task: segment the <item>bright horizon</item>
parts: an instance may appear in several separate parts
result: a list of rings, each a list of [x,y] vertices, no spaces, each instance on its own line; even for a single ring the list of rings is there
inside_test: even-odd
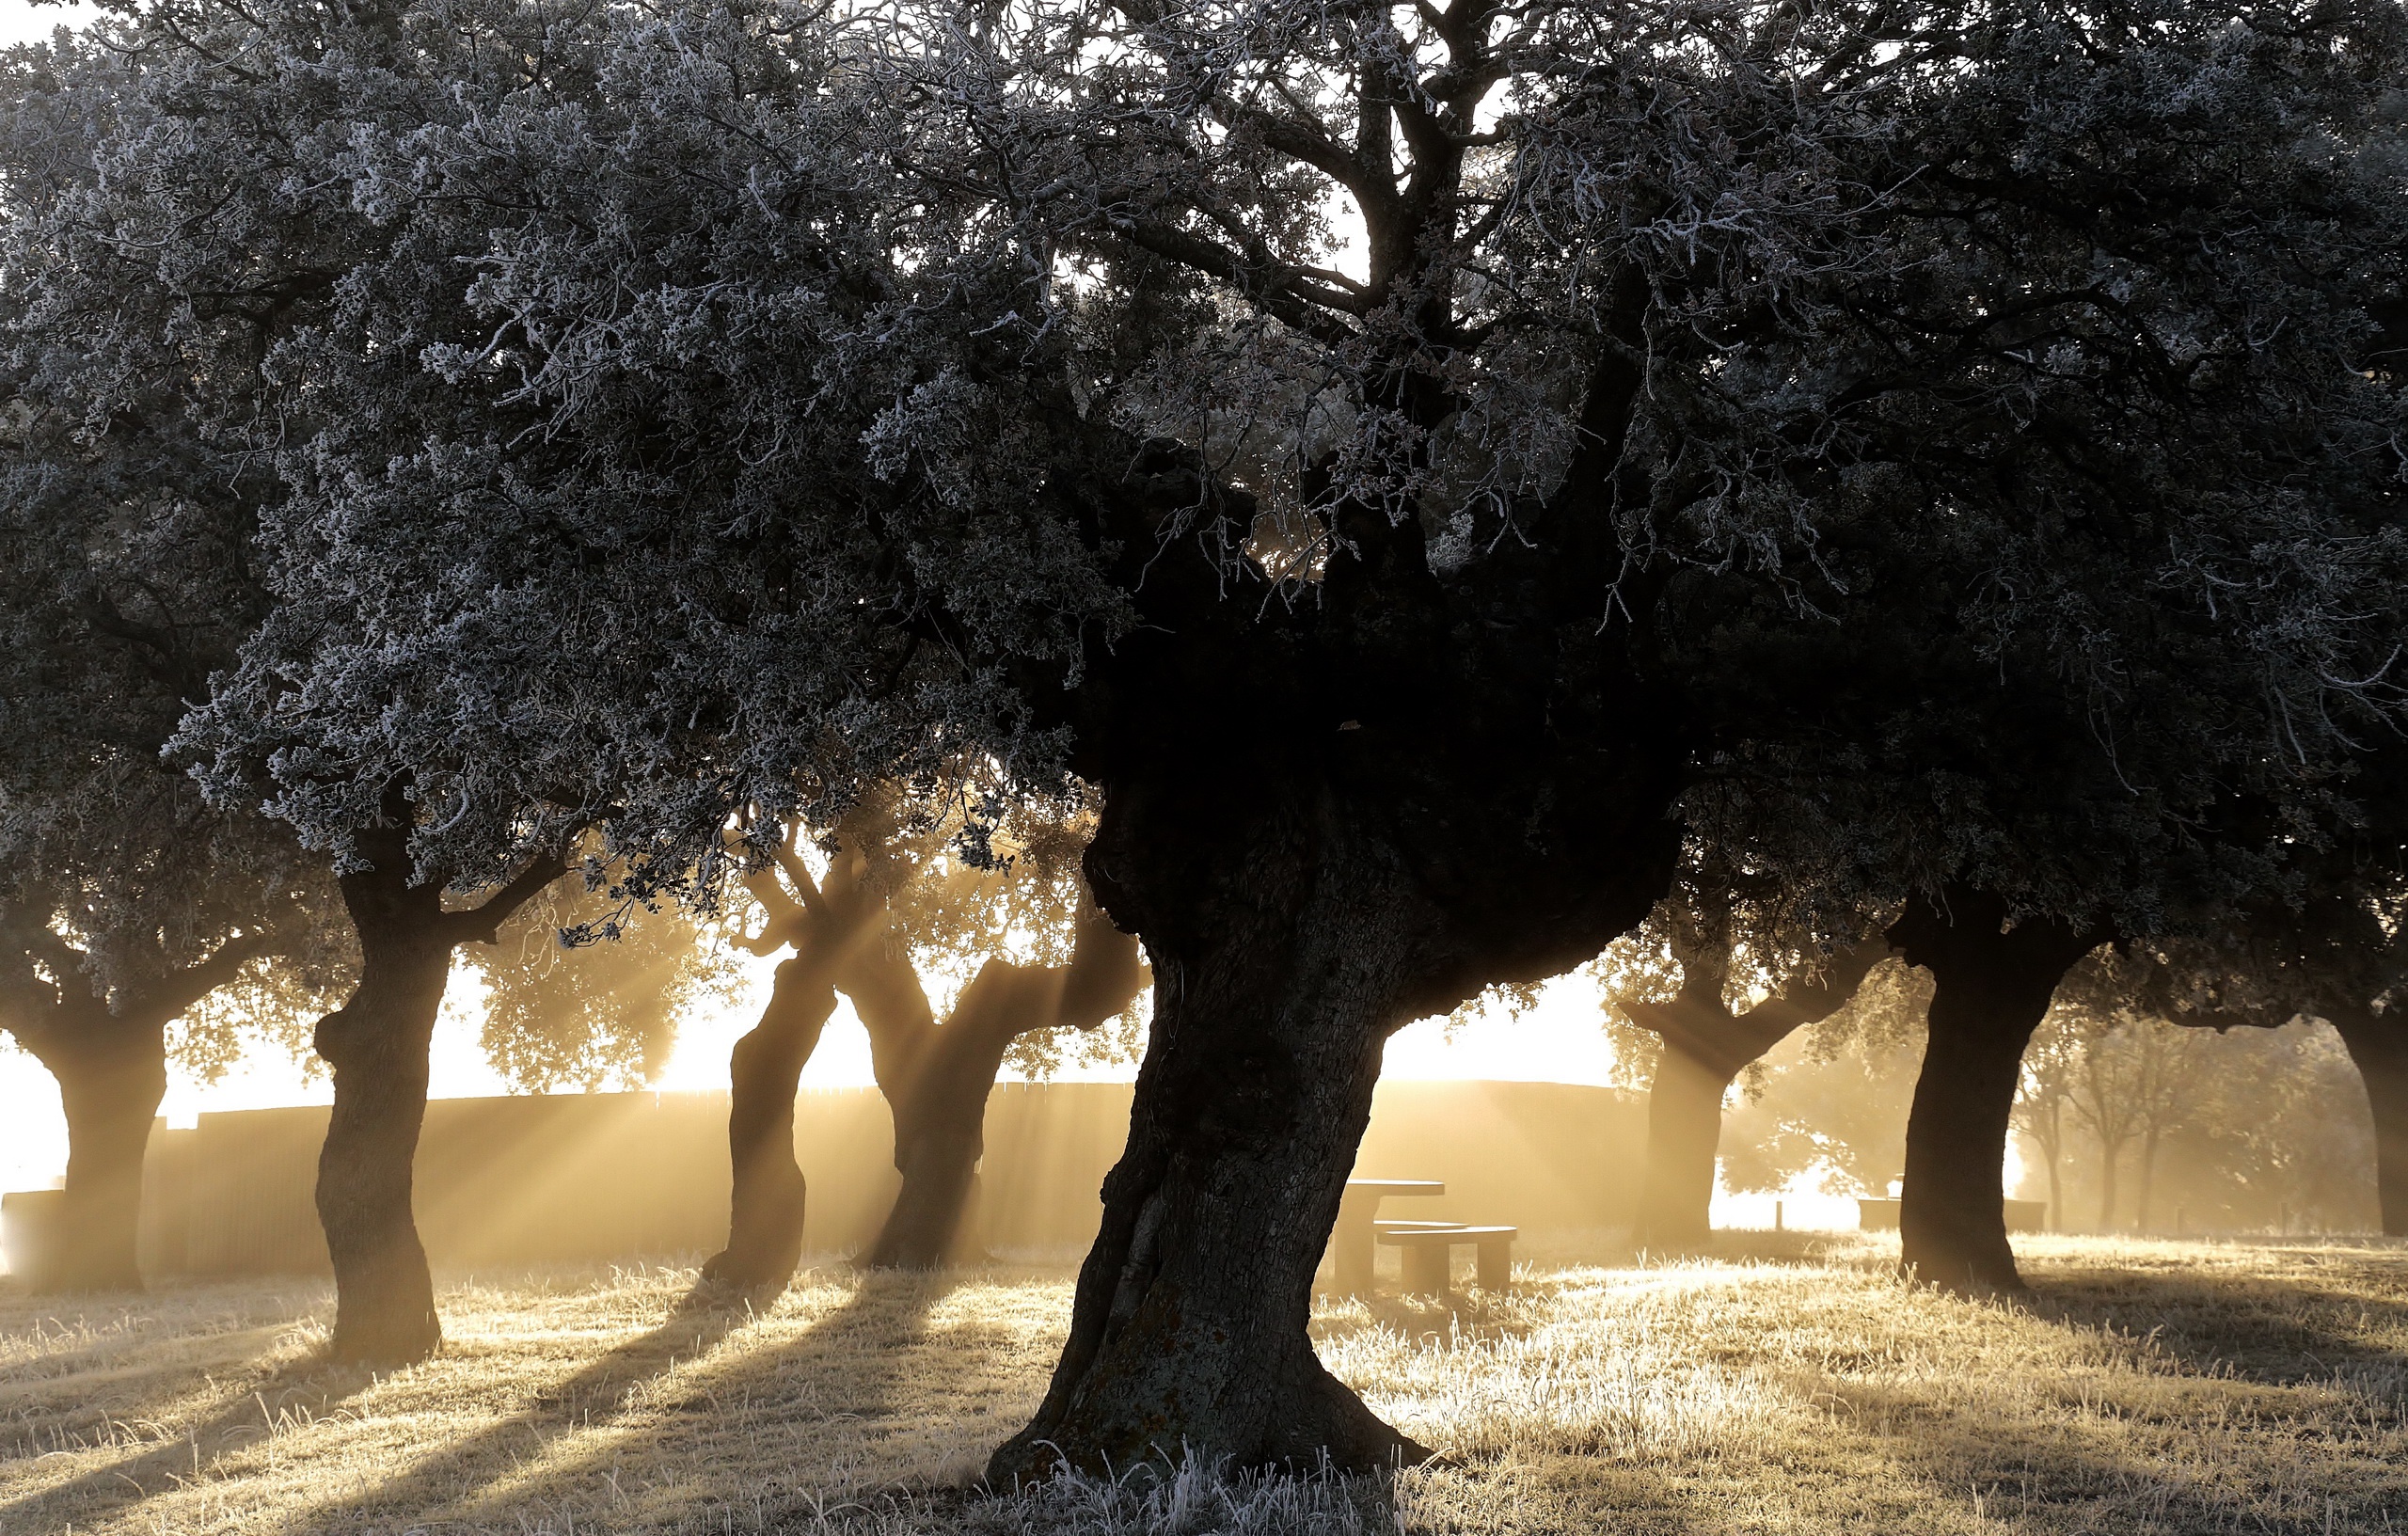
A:
[[[1602,1000],[1594,982],[1573,974],[1547,984],[1537,1006],[1515,1020],[1499,1009],[1485,1010],[1450,1034],[1444,1019],[1418,1021],[1389,1038],[1383,1076],[1393,1081],[1465,1080],[1537,1081],[1604,1085],[1612,1082],[1615,1061],[1602,1023]],[[55,1082],[30,1055],[9,1044],[0,1046],[0,1191],[48,1187],[65,1172],[66,1136]],[[331,1083],[301,1060],[256,1052],[214,1085],[201,1083],[187,1069],[171,1064],[169,1089],[160,1111],[171,1126],[188,1126],[202,1113],[331,1102]],[[729,1049],[757,1018],[775,961],[745,958],[745,990],[731,1006],[687,1022],[661,1074],[642,1088],[661,1092],[726,1090]],[[477,1042],[482,986],[466,967],[456,967],[432,1048],[431,1098],[480,1097],[517,1092],[488,1065]],[[804,1089],[873,1087],[867,1035],[843,999],[801,1077]],[[1132,1081],[1134,1067],[1068,1069],[1056,1077],[1063,1081]]]

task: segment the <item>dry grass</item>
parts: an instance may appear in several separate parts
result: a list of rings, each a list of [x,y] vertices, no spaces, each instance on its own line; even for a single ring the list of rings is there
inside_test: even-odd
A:
[[[988,1449],[1023,1420],[1042,1390],[1067,1310],[1070,1271],[1063,1263],[931,1279],[818,1269],[764,1315],[677,1313],[691,1271],[664,1267],[453,1284],[442,1298],[452,1344],[436,1363],[377,1378],[313,1367],[330,1302],[313,1284],[194,1288],[60,1308],[0,1290],[0,1533],[537,1532],[636,1531],[1080,1532],[1963,1532],[2408,1530],[2408,1248],[2344,1243],[2231,1245],[2036,1238],[2023,1244],[2036,1293],[2020,1307],[1965,1302],[1899,1288],[1877,1242],[1789,1238],[1738,1242],[1718,1261],[1621,1268],[1544,1254],[1515,1295],[1439,1306],[1328,1304],[1318,1320],[1324,1358],[1380,1411],[1448,1458],[1391,1480],[1231,1479],[1191,1465],[1171,1481],[1068,1481],[1020,1498],[990,1498],[966,1487]]]

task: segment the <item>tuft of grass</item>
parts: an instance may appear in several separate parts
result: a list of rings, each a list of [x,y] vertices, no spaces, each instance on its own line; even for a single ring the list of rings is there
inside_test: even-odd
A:
[[[1607,1250],[1550,1252],[1503,1295],[1323,1301],[1313,1322],[1323,1358],[1383,1415],[1443,1455],[1434,1465],[1372,1478],[1254,1474],[1193,1458],[994,1496],[974,1484],[986,1454],[1035,1410],[1066,1325],[1072,1275],[1063,1255],[934,1277],[813,1268],[778,1302],[756,1310],[683,1311],[694,1269],[678,1262],[453,1279],[441,1295],[450,1344],[428,1365],[375,1376],[319,1365],[332,1298],[313,1282],[180,1287],[150,1295],[37,1302],[0,1286],[0,1532],[502,1534],[824,1532],[879,1536],[963,1531],[994,1536],[1365,1536],[1373,1532],[2298,1532],[2408,1530],[2408,1247],[2373,1242],[2187,1243],[2036,1237],[2020,1243],[2032,1292],[2012,1302],[1972,1302],[1898,1284],[1893,1241],[1732,1235],[1713,1257],[1652,1264]]]

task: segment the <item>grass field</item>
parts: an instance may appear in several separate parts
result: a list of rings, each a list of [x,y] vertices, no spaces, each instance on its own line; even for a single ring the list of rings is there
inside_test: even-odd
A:
[[[970,1485],[987,1451],[1022,1421],[1041,1393],[1068,1312],[1067,1263],[927,1278],[818,1268],[765,1314],[678,1312],[691,1272],[672,1266],[458,1281],[441,1297],[452,1343],[435,1363],[381,1377],[315,1368],[331,1298],[315,1283],[197,1287],[60,1306],[0,1289],[0,1533],[251,1533],[904,1531],[1563,1532],[2408,1531],[2408,1247],[2347,1243],[2226,1244],[2027,1239],[2032,1297],[2012,1307],[1909,1291],[1887,1276],[1893,1250],[1871,1239],[1735,1238],[1719,1259],[1649,1268],[1541,1253],[1512,1295],[1436,1305],[1326,1303],[1316,1321],[1324,1359],[1383,1414],[1446,1456],[1391,1480],[1229,1479],[1193,1465],[1173,1481],[1072,1481],[1008,1499]]]

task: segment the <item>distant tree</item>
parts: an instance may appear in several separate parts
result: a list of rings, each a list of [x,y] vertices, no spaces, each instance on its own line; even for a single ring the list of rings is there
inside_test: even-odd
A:
[[[1867,972],[1888,954],[1877,930],[1822,952],[1812,934],[1782,933],[1777,894],[1755,881],[1757,889],[1709,860],[1687,863],[1673,892],[1636,934],[1616,943],[1604,969],[1608,1006],[1656,1038],[1648,1096],[1647,1164],[1633,1241],[1654,1251],[1678,1253],[1703,1247],[1708,1237],[1725,1097],[1742,1071],[1799,1028],[1821,1021],[1846,1005]]]
[[[864,1260],[876,1266],[936,1267],[957,1255],[979,1157],[986,1103],[1001,1066],[1017,1044],[1061,1029],[1090,1030],[1127,1008],[1145,980],[1134,940],[1115,930],[1086,898],[1077,859],[1092,829],[1092,811],[1018,810],[991,828],[968,822],[958,805],[926,804],[890,786],[864,798],[831,833],[823,868],[815,873],[801,847],[786,846],[747,882],[764,920],[747,946],[763,955],[790,947],[760,1024],[735,1048],[730,1131],[736,1181],[728,1246],[705,1265],[705,1281],[752,1291],[784,1286],[800,1259],[805,1184],[791,1152],[796,1083],[842,990],[869,1032],[874,1074],[893,1114],[901,1191]],[[924,976],[929,969],[974,969],[941,1024]]]
[[[252,545],[261,476],[213,455],[214,371],[255,338],[241,318],[192,325],[184,343],[110,349],[76,272],[47,244],[73,215],[82,142],[61,125],[94,108],[92,96],[65,87],[51,95],[20,58],[0,151],[12,216],[0,224],[0,372],[8,400],[0,417],[0,1026],[57,1080],[70,1140],[62,1232],[43,1289],[138,1288],[135,1240],[144,1152],[175,1053],[203,1070],[221,1066],[246,1021],[275,1031],[348,975],[347,943],[325,864],[252,806],[212,806],[165,749],[184,712],[258,625],[268,602]]]
[[[2061,1014],[2053,1011],[2036,1031],[2023,1054],[2013,1124],[2041,1153],[2048,1189],[2049,1225],[2053,1231],[2068,1229],[2064,1187],[2065,1160],[2067,1149],[2067,1114],[2084,1044],[2076,1026]]]

